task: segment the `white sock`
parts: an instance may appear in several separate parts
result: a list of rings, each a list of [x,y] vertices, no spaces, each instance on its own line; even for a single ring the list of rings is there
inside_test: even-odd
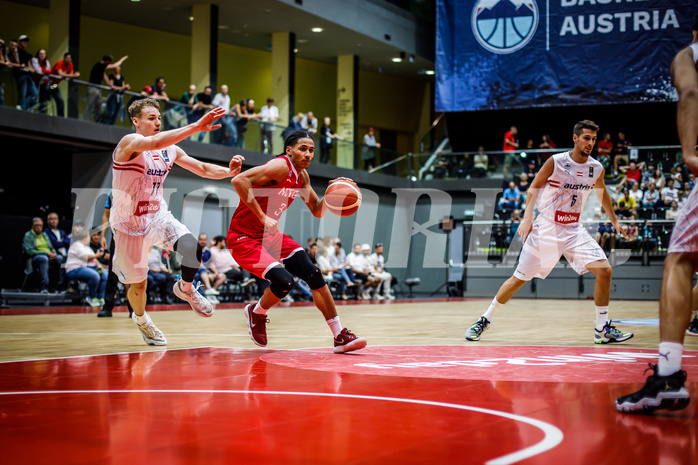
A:
[[[332,332],[334,337],[341,333],[342,329],[342,324],[341,326],[339,315],[328,320],[326,320],[328,325]]]
[[[596,306],[596,328],[599,332],[602,330],[608,320],[608,306]]]
[[[261,314],[262,315],[266,315],[268,310],[269,309],[265,309],[262,307],[261,306],[259,302],[258,301],[253,309],[253,313]]]
[[[487,320],[491,322],[494,315],[496,311],[500,309],[504,304],[498,302],[496,298],[496,296],[491,303],[488,309],[482,316],[486,318]]]
[[[147,313],[143,312],[145,313],[141,316],[136,315],[136,318],[139,325],[143,325],[147,323],[150,319],[147,314]]]
[[[683,349],[683,345],[678,343],[670,342],[660,342],[659,347],[659,357],[657,367],[657,375],[662,376],[667,376],[675,373],[681,369],[681,364]]]

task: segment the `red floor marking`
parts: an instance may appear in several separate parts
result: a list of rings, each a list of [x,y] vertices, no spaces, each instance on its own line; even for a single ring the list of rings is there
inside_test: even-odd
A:
[[[565,435],[557,446],[526,459],[513,457],[526,465],[550,464],[581,465],[592,463],[698,463],[695,439],[698,405],[694,402],[685,410],[644,417],[616,413],[612,403],[615,397],[635,390],[639,385],[616,383],[617,370],[632,364],[607,363],[602,382],[529,382],[370,375],[292,367],[264,361],[276,355],[313,356],[323,360],[361,360],[360,355],[325,355],[330,350],[272,352],[260,349],[201,348],[7,363],[0,364],[0,447],[3,463],[14,464],[50,463],[54,465],[95,464],[131,465],[144,463],[187,464],[400,464],[485,463],[539,445],[556,430],[542,431],[542,424],[552,425]],[[395,350],[393,361],[408,348],[375,347],[376,352]],[[698,386],[690,381],[686,387],[695,400],[698,396]],[[506,419],[490,411],[509,413]],[[550,366],[549,373],[557,373],[559,366]],[[521,416],[534,422],[517,421]]]
[[[455,346],[370,347],[341,358],[325,351],[314,349],[270,353],[260,357],[266,362],[295,368],[348,373],[406,377],[508,381],[589,382],[609,382],[608,372],[612,370],[614,382],[641,382],[644,378],[643,372],[649,362],[655,363],[657,359],[657,350],[639,349],[624,349],[620,347],[550,347],[480,346]],[[682,368],[688,372],[689,377],[698,375],[698,352],[685,351]]]

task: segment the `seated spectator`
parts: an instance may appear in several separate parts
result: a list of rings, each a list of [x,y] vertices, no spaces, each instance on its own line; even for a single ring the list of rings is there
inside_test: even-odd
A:
[[[653,251],[657,249],[658,243],[658,237],[656,232],[650,223],[646,220],[641,230],[641,248],[646,251]]]
[[[674,220],[674,221],[678,218],[680,211],[678,207],[678,204],[676,200],[675,200],[671,202],[671,205],[669,210],[668,208],[665,212],[665,219],[668,220]]]
[[[654,183],[650,181],[648,189],[644,192],[642,202],[642,206],[645,208],[653,209],[657,206],[658,202],[661,204],[660,193],[656,188]]]
[[[640,162],[638,165],[634,162],[630,162],[627,166],[623,166],[619,167],[620,171],[625,174],[625,178],[619,183],[619,186],[628,187],[632,184],[630,183],[633,182],[640,183],[642,174],[642,169],[645,165],[645,162]]]
[[[642,171],[640,183],[640,187],[643,191],[647,189],[649,184],[651,181],[654,174],[656,170],[654,164],[651,163],[646,165]]]
[[[366,244],[362,245],[358,243],[354,245],[351,253],[347,255],[347,262],[350,266],[356,279],[361,281],[360,299],[367,300],[371,300],[371,295],[370,291],[375,289],[380,283],[380,279],[370,275],[371,269],[367,259],[371,249],[370,245]]]
[[[68,235],[62,230],[58,228],[59,218],[57,213],[53,212],[47,216],[47,224],[48,228],[45,230],[54,248],[58,254],[62,255],[64,264],[68,253],[68,249],[71,241]]]
[[[678,209],[681,210],[684,206],[686,203],[687,198],[685,195],[685,191],[683,190],[679,190],[678,192],[678,196],[676,200],[677,206],[678,204]]]
[[[445,155],[439,150],[438,155],[431,168],[435,179],[441,179],[449,177],[450,172],[451,168],[451,158]]]
[[[629,191],[629,195],[635,200],[637,206],[640,206],[642,202],[643,198],[643,194],[644,194],[642,190],[640,190],[640,183],[638,182],[633,182]]]
[[[211,258],[209,262],[209,269],[213,273],[215,282],[213,283],[213,287],[219,286],[223,283],[218,284],[220,274],[224,275],[226,279],[236,283],[240,283],[242,287],[247,287],[254,283],[254,280],[248,272],[241,269],[226,246],[226,237],[222,236],[215,236],[212,240],[210,249],[211,253]]]
[[[504,191],[499,201],[499,208],[503,210],[515,210],[521,207],[521,195],[514,181],[510,181],[508,187]]]
[[[609,174],[611,166],[611,160],[614,147],[614,144],[611,138],[611,134],[607,132],[603,134],[603,139],[598,142],[598,161],[602,164],[604,168],[606,173]]]
[[[104,298],[108,275],[107,268],[97,261],[104,256],[104,250],[100,248],[95,254],[88,244],[89,239],[87,230],[82,230],[78,230],[73,233],[73,240],[68,251],[68,256],[66,262],[66,275],[68,279],[87,282],[88,286],[88,296],[86,299],[87,304],[93,307],[98,307],[104,305]],[[97,236],[99,240],[99,232]]]
[[[508,231],[507,235],[504,240],[504,247],[509,248],[512,243],[518,238],[520,241],[520,237],[518,234],[518,229],[522,219],[521,214],[521,210],[518,209],[513,211],[511,216],[507,222],[508,227]]]
[[[693,173],[689,173],[688,178],[689,190],[692,190],[695,186],[696,181],[695,176]]]
[[[622,190],[622,191],[620,196],[616,200],[618,205],[625,204],[626,209],[630,210],[634,215],[636,212],[637,204],[634,198],[630,196],[629,192],[627,188]]]
[[[655,184],[656,190],[661,191],[666,185],[666,179],[663,174],[661,170],[658,169],[653,172],[650,182]]]
[[[478,152],[474,155],[473,162],[473,171],[471,177],[475,177],[480,178],[485,177],[489,167],[488,155],[485,153],[484,146],[478,146]]]
[[[175,283],[175,279],[170,270],[169,264],[163,261],[163,250],[151,245],[149,252],[148,259],[148,289],[155,290],[165,304],[173,304],[173,288]]]
[[[662,205],[666,207],[670,207],[672,202],[678,198],[678,190],[674,186],[674,179],[669,178],[666,182],[666,186],[660,192],[661,199]]]
[[[457,161],[456,172],[456,176],[460,179],[465,179],[473,174],[474,170],[474,162],[470,154],[466,153],[461,159]]]
[[[532,181],[526,173],[522,173],[516,186],[523,197],[525,191],[526,193]]]
[[[602,249],[607,250],[606,245],[608,242],[611,251],[615,248],[615,240],[616,236],[613,230],[613,226],[609,223],[601,221],[600,215],[594,215],[594,220],[598,222],[597,230],[595,235],[595,239]]]
[[[130,85],[126,83],[124,78],[121,74],[121,66],[117,66],[114,70],[114,72],[108,76],[107,84],[111,87],[111,91],[107,100],[105,113],[98,118],[98,122],[109,125],[114,125],[123,106],[123,95],[125,91],[130,90]]]
[[[210,273],[207,267],[211,257],[211,253],[208,244],[208,237],[204,232],[198,235],[198,242],[202,249],[202,256],[200,266],[195,276],[195,283],[203,283],[203,290],[200,285],[196,287],[199,293],[206,297],[210,302],[215,304],[219,303],[218,299],[215,296],[219,295],[217,288],[225,282],[227,278],[224,274],[214,274]],[[213,287],[212,283],[216,285],[216,288]]]
[[[335,281],[339,286],[337,291],[341,297],[342,300],[348,300],[348,297],[345,292],[347,284],[346,279],[339,272],[339,270],[329,258],[328,249],[324,246],[317,248],[317,252],[315,256],[316,261],[325,281],[329,284]]]
[[[338,240],[336,240],[333,245],[333,251],[327,254],[332,268],[337,270],[334,274],[335,276],[339,275],[340,278],[345,281],[347,287],[356,291],[358,286],[354,286],[356,280],[353,271],[347,262],[347,257],[345,252],[342,248],[342,243]]]
[[[59,255],[53,246],[48,235],[43,229],[43,220],[37,216],[32,221],[32,228],[25,233],[23,240],[23,250],[27,258],[25,274],[29,275],[37,268],[41,280],[40,289],[42,293],[48,293],[50,284],[54,284],[53,289],[58,288],[62,283],[61,266],[64,261],[63,256]],[[53,272],[55,279],[49,279],[49,269]]]
[[[318,128],[318,120],[314,115],[312,111],[308,111],[301,122],[301,127],[314,137],[317,132]]]
[[[89,247],[93,253],[97,254],[100,250],[103,253],[97,258],[97,262],[102,265],[102,267],[106,269],[108,268],[110,255],[108,251],[102,248],[101,239],[101,233],[97,226],[97,228],[94,228],[94,232],[90,235]]]
[[[625,228],[625,236],[620,236],[620,244],[619,248],[630,249],[637,249],[640,247],[639,238],[639,229],[635,221],[631,221]]]
[[[619,218],[620,219],[626,219],[630,218],[634,216],[633,212],[626,208],[626,204],[625,202],[621,202],[617,204],[617,208],[615,209],[615,213]]]
[[[371,267],[371,275],[379,279],[380,281],[374,293],[374,299],[379,300],[394,300],[395,298],[391,291],[392,274],[385,270],[384,263],[385,260],[383,255],[384,247],[382,243],[377,243],[374,248],[374,253],[369,256],[368,260]],[[364,250],[362,246],[362,254]]]
[[[522,171],[528,176],[528,180],[532,182],[538,172],[538,169],[536,161],[532,156],[524,166],[524,170]]]
[[[682,166],[675,166],[670,169],[670,177],[675,180],[675,185],[679,186],[683,185],[683,170]]]
[[[75,79],[80,76],[80,72],[74,70],[71,53],[68,52],[64,54],[63,59],[55,63],[51,71],[51,74],[59,76],[64,79]],[[65,117],[64,110],[64,101],[58,87],[55,87],[51,92],[50,97],[54,99],[56,103],[56,110],[57,116]],[[54,80],[54,84],[58,84],[59,80]]]
[[[618,132],[618,140],[615,145],[615,156],[613,160],[614,168],[614,175],[618,176],[619,170],[620,162],[624,162],[624,165],[627,165],[629,161],[628,153],[629,147],[633,145],[630,140],[628,140],[623,132]]]

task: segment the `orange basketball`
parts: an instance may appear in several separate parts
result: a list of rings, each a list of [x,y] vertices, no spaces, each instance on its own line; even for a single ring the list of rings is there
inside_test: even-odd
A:
[[[333,213],[338,216],[344,217],[353,215],[357,211],[361,204],[362,198],[361,191],[355,183],[347,181],[336,181],[329,185],[325,192],[323,200],[328,209]]]

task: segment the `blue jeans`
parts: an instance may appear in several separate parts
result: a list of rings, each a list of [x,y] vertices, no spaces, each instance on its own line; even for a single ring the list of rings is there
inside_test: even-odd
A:
[[[16,78],[18,90],[18,103],[23,110],[27,110],[37,103],[38,91],[36,85],[30,76],[26,74],[23,74]]]
[[[225,116],[219,120],[222,127],[211,134],[215,140],[215,143],[224,145],[230,147],[236,146],[238,137],[237,128],[234,118],[230,116]],[[229,137],[226,141],[225,137],[226,132],[228,133]]]
[[[48,255],[42,254],[32,256],[32,265],[34,269],[38,270],[41,281],[41,290],[48,290],[49,286],[49,267],[56,268],[60,270],[60,266],[63,262],[63,255],[57,255],[55,259],[49,259]]]
[[[102,299],[104,298],[108,275],[108,271],[103,268],[100,274],[95,268],[89,267],[82,267],[69,271],[66,276],[71,280],[76,280],[88,282],[88,294],[91,299],[95,298]]]

